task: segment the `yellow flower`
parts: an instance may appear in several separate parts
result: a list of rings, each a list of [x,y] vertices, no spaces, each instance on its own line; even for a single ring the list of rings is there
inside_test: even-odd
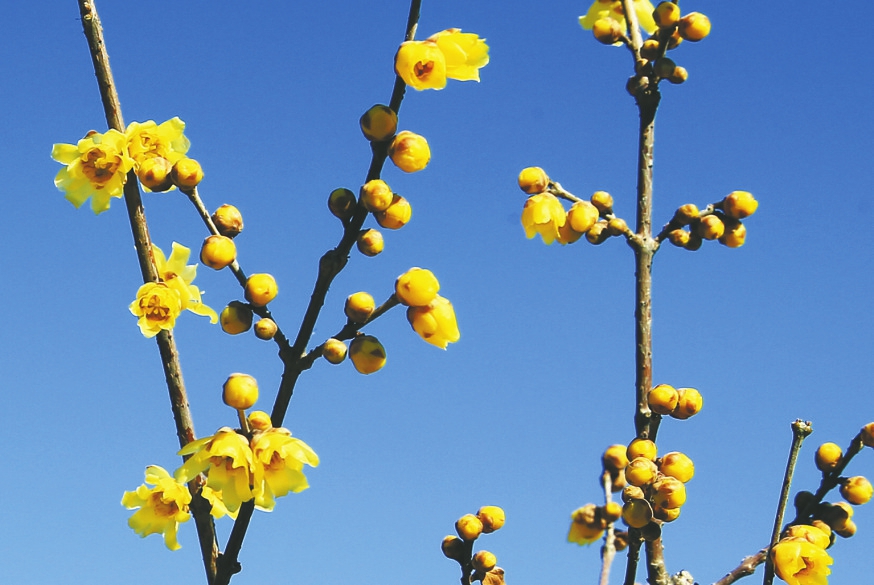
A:
[[[771,556],[775,572],[778,577],[790,585],[828,585],[827,577],[831,572],[827,565],[833,564],[833,559],[821,548],[809,542],[805,539],[790,538],[781,540],[772,549]]]
[[[128,509],[140,508],[128,520],[129,526],[142,537],[152,534],[163,534],[167,549],[174,550],[181,548],[177,541],[177,532],[179,523],[188,521],[190,517],[189,510],[191,496],[186,486],[178,482],[163,468],[153,465],[145,469],[145,482],[134,491],[128,491],[124,493],[121,503]]]
[[[586,15],[578,17],[580,24],[584,30],[592,30],[595,22],[602,18],[611,18],[619,23],[623,31],[627,30],[627,26],[621,1],[615,0],[596,0],[590,7]],[[640,25],[646,32],[651,34],[658,28],[653,18],[654,7],[649,0],[634,0],[635,11]]]
[[[542,193],[531,196],[527,199],[522,212],[521,221],[527,237],[532,239],[538,232],[545,243],[549,245],[559,238],[559,230],[566,223],[567,215],[560,201],[554,195],[547,193]]]
[[[162,330],[171,330],[175,325],[175,321],[182,309],[182,303],[177,291],[164,283],[147,283],[138,288],[136,300],[129,306],[130,310],[135,316],[139,317],[138,324],[143,335],[148,338],[153,337]]]
[[[202,303],[200,290],[192,283],[196,275],[197,265],[186,265],[192,250],[173,241],[171,254],[168,259],[162,250],[153,244],[152,249],[159,278],[167,285],[178,293],[182,304],[182,308],[202,316],[209,316],[211,324],[218,322],[218,314],[211,308]]]
[[[473,33],[463,33],[457,28],[450,28],[432,35],[428,40],[436,42],[437,46],[443,54],[445,62],[445,74],[447,78],[463,81],[473,80],[480,81],[479,69],[488,64],[489,60],[488,52],[489,48],[485,41]]]
[[[407,311],[407,318],[415,332],[421,336],[423,340],[445,350],[448,344],[459,340],[460,335],[454,310],[450,300],[437,295],[427,306],[410,306]]]
[[[424,41],[405,41],[400,47],[395,58],[395,71],[403,79],[406,84],[418,90],[429,89],[441,89],[445,87],[447,78],[464,81],[471,80],[479,81],[479,69],[489,62],[488,45],[474,33],[462,33],[460,29],[452,28],[434,34]]]
[[[202,472],[206,473],[208,487],[221,493],[221,499],[229,514],[236,513],[242,503],[254,498],[252,487],[254,468],[253,454],[246,438],[228,427],[223,427],[212,436],[193,441],[180,450],[178,455],[192,455],[174,474],[177,481],[186,483]]]
[[[588,545],[601,538],[606,527],[606,523],[602,521],[595,505],[593,504],[588,504],[572,512],[571,518],[572,520],[567,538],[568,542],[575,543],[581,545]]]
[[[232,512],[228,510],[223,501],[221,492],[214,490],[208,486],[204,485],[202,488],[201,495],[211,504],[211,515],[217,519],[227,516],[235,520],[237,516],[237,511]]]
[[[271,428],[266,431],[254,434],[251,444],[255,463],[254,486],[256,505],[265,510],[272,510],[275,505],[275,497],[282,497],[291,492],[297,493],[310,486],[302,470],[305,463],[315,468],[319,463],[319,458],[311,448],[302,440],[292,437],[289,430],[282,428]]]
[[[184,156],[190,147],[190,143],[183,133],[186,124],[177,116],[158,125],[152,120],[143,123],[133,122],[127,126],[125,134],[127,138],[129,153],[137,165],[141,164],[146,158],[159,157],[167,159],[171,165]]]
[[[65,197],[78,209],[90,197],[93,213],[98,214],[109,209],[111,197],[121,198],[127,174],[134,164],[127,152],[124,134],[114,130],[110,130],[103,134],[92,131],[76,144],[54,144],[51,155],[53,159],[65,165],[55,176],[55,186],[65,192]]]

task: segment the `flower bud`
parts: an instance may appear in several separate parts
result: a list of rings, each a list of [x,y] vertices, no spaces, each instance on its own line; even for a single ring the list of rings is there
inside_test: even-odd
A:
[[[627,466],[629,461],[627,457],[627,446],[620,444],[614,444],[607,448],[602,456],[602,462],[604,470],[609,472],[612,474],[622,470]]]
[[[588,201],[583,200],[576,202],[572,205],[567,213],[567,222],[574,231],[582,234],[587,232],[599,219],[599,211],[593,204]]]
[[[483,506],[478,511],[476,515],[482,523],[483,527],[482,531],[487,534],[499,529],[505,524],[505,514],[503,509],[497,506]]]
[[[644,439],[636,438],[631,442],[627,448],[626,454],[629,461],[639,457],[645,458],[651,461],[655,460],[657,456],[657,447],[654,442],[648,439]]]
[[[444,555],[448,558],[463,563],[467,561],[465,557],[465,545],[463,541],[457,537],[452,535],[447,535],[443,540],[441,544],[441,548]]]
[[[254,331],[257,338],[264,340],[269,340],[273,338],[278,330],[276,323],[271,318],[262,318],[255,324]]]
[[[874,422],[871,422],[862,427],[860,431],[860,436],[863,444],[870,447],[874,447]]]
[[[754,214],[758,207],[758,203],[751,193],[743,191],[734,191],[724,198],[722,203],[722,207],[726,216],[736,219],[743,219]]]
[[[190,192],[202,181],[204,174],[200,164],[196,160],[188,158],[181,158],[174,163],[171,172],[171,178],[173,182],[177,187],[184,192]]]
[[[672,477],[684,483],[690,481],[694,475],[694,465],[691,459],[686,455],[680,452],[670,452],[661,457],[657,462],[659,470],[663,475]]]
[[[617,236],[631,233],[627,223],[622,218],[614,217],[608,221],[607,229],[608,233],[612,236]]]
[[[408,223],[411,218],[412,211],[410,203],[404,197],[394,194],[392,201],[385,210],[374,213],[374,217],[380,226],[387,229],[399,229]]]
[[[359,335],[352,340],[349,347],[349,355],[355,369],[360,373],[367,375],[375,372],[381,369],[386,363],[386,354],[383,346],[376,337],[368,335]]]
[[[607,230],[608,222],[604,220],[600,220],[591,227],[585,234],[587,241],[594,245],[598,245],[609,239],[609,233]]]
[[[370,317],[376,307],[374,298],[367,292],[361,291],[348,296],[344,305],[344,312],[350,321],[357,323],[365,323]]]
[[[565,221],[565,223],[559,227],[557,241],[563,245],[575,243],[583,236],[583,233],[575,231],[570,225],[569,221]]]
[[[426,167],[430,160],[431,156],[430,150],[427,142],[425,138],[409,131],[402,131],[395,136],[390,145],[388,150],[388,154],[394,164],[404,172],[410,173],[422,170]]]
[[[668,415],[675,409],[679,399],[679,394],[675,388],[666,384],[660,384],[653,388],[648,394],[648,402],[651,410],[656,413],[662,415]]]
[[[633,528],[642,528],[650,523],[653,517],[653,511],[651,506],[646,500],[640,499],[632,499],[625,503],[623,507],[622,518],[626,525]]]
[[[695,42],[702,40],[709,35],[711,28],[711,24],[708,17],[703,14],[696,12],[692,12],[681,18],[679,22],[678,30],[679,34],[683,39]]]
[[[483,530],[483,525],[480,519],[476,516],[472,514],[466,514],[457,520],[455,525],[458,535],[464,540],[469,542],[477,539]]]
[[[223,386],[223,400],[226,405],[239,410],[244,410],[249,408],[254,405],[258,398],[258,386],[256,380],[251,376],[239,373],[235,373],[230,375]]]
[[[680,19],[680,9],[678,5],[669,1],[663,1],[657,6],[653,12],[653,18],[656,24],[660,28],[668,28],[677,24]]]
[[[695,219],[699,218],[700,211],[696,205],[689,203],[691,204],[684,204],[677,209],[674,215],[673,221],[683,226],[690,224]]]
[[[832,442],[827,442],[820,445],[815,454],[815,463],[817,468],[824,473],[829,473],[835,468],[842,458],[843,453],[840,446]]]
[[[334,338],[330,338],[323,343],[322,355],[330,364],[339,364],[345,360],[347,353],[347,346],[341,341]]]
[[[640,57],[649,61],[654,61],[659,56],[659,48],[660,46],[658,40],[654,38],[644,40],[640,49]]]
[[[609,18],[601,18],[595,21],[592,26],[592,31],[595,38],[600,42],[607,45],[612,45],[620,41],[622,37],[623,31],[621,26],[617,20]]]
[[[652,499],[654,506],[666,509],[672,509],[681,507],[686,502],[686,492],[684,483],[676,478],[669,476],[665,476],[656,480],[652,486],[653,494]]]
[[[224,236],[231,238],[235,238],[243,229],[243,219],[241,213],[235,206],[227,204],[223,204],[214,212],[211,218],[219,233]]]
[[[255,306],[260,307],[265,306],[275,298],[278,293],[278,286],[273,276],[266,273],[258,273],[250,276],[247,280],[244,293],[246,299]]]
[[[430,270],[413,267],[396,279],[395,286],[395,294],[400,303],[406,306],[425,306],[432,302],[439,292],[440,286],[439,282]]]
[[[617,552],[620,552],[626,549],[628,545],[628,535],[627,531],[616,530],[614,534],[614,545]]]
[[[527,167],[521,171],[518,177],[518,182],[519,186],[525,193],[532,194],[537,194],[546,191],[549,183],[549,178],[545,171],[539,167]]]
[[[602,214],[608,214],[612,212],[613,203],[614,203],[612,196],[608,192],[602,191],[596,191],[591,198],[591,202],[598,210]]]
[[[725,230],[725,226],[720,217],[715,214],[711,214],[703,217],[697,222],[694,225],[696,232],[701,238],[709,240],[715,240],[721,237]]]
[[[863,476],[855,476],[846,479],[842,484],[840,488],[840,492],[843,498],[852,505],[861,505],[867,503],[874,494],[874,488],[868,479]]]
[[[675,520],[680,516],[681,508],[679,507],[667,509],[657,506],[653,506],[653,517],[664,522],[671,522]]]
[[[687,69],[681,66],[676,66],[671,74],[665,77],[669,82],[673,84],[680,84],[685,83],[688,79],[688,73]]]
[[[368,211],[373,212],[383,211],[392,203],[394,195],[390,187],[382,179],[374,179],[366,183],[361,187],[359,195],[362,203]]]
[[[645,495],[641,487],[636,486],[632,485],[627,485],[622,491],[621,498],[624,504],[634,499],[644,499]]]
[[[669,78],[673,75],[675,70],[677,67],[676,63],[671,58],[663,57],[657,60],[654,65],[654,72],[658,77]]]
[[[354,193],[350,190],[345,188],[336,188],[329,194],[328,205],[329,209],[334,216],[341,220],[349,220],[354,214],[357,203]]]
[[[684,248],[689,251],[694,251],[698,250],[701,246],[703,241],[702,237],[696,233],[690,233],[688,240],[685,245]]]
[[[830,546],[830,537],[831,529],[826,526],[828,533],[819,528],[809,525],[803,525],[802,524],[789,526],[782,534],[781,539],[786,538],[799,538],[807,541],[824,550]]]
[[[137,170],[137,175],[142,185],[147,189],[153,192],[163,192],[169,189],[174,185],[170,175],[172,168],[171,163],[166,159],[159,156],[144,159]]]
[[[222,311],[219,319],[222,330],[229,334],[234,335],[248,331],[252,325],[253,315],[251,308],[247,305],[239,301],[231,301]]]
[[[612,501],[599,508],[600,516],[608,523],[612,523],[622,517],[622,506],[617,502],[612,502]]]
[[[370,257],[376,256],[384,250],[384,242],[382,234],[378,231],[374,229],[364,229],[359,232],[356,243],[358,250],[363,254]]]
[[[683,38],[680,35],[678,30],[674,30],[672,34],[667,40],[667,50],[671,50],[675,49],[683,42]]]
[[[414,331],[425,341],[445,350],[448,344],[456,342],[461,338],[454,309],[450,301],[438,294],[428,305],[421,307],[410,306],[407,310],[407,319]]]
[[[839,527],[834,529],[834,533],[843,538],[848,538],[854,536],[856,532],[857,528],[856,524],[852,520],[848,520]]]
[[[264,431],[272,428],[272,422],[269,414],[263,411],[251,411],[247,418],[250,428],[257,430]]]
[[[674,418],[684,420],[698,413],[703,406],[703,398],[699,391],[693,388],[678,388],[679,397],[678,404],[674,411],[669,415]]]
[[[668,232],[668,239],[674,246],[686,248],[690,240],[691,235],[688,231],[681,229],[676,229]],[[700,237],[699,239],[699,246],[700,244]]]
[[[719,242],[728,247],[733,248],[741,247],[745,242],[746,235],[747,231],[745,226],[740,221],[727,218],[724,220],[725,226],[725,230],[723,234],[719,239]]]
[[[236,248],[234,242],[231,238],[220,235],[211,235],[204,240],[200,254],[200,259],[203,264],[216,270],[220,270],[233,263],[236,258]]]
[[[629,465],[625,469],[625,473],[626,481],[633,486],[643,487],[652,483],[656,478],[658,474],[658,469],[653,461],[644,457],[638,457],[630,461]]]
[[[478,571],[485,573],[492,570],[496,565],[496,556],[492,553],[485,550],[481,550],[474,555],[471,561],[472,566]]]
[[[387,140],[395,134],[397,127],[398,118],[396,112],[386,105],[378,104],[368,109],[361,117],[359,121],[362,132],[367,140],[379,142]]]

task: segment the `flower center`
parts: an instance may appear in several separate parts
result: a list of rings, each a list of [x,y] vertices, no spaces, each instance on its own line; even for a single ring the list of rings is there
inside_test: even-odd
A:
[[[424,62],[420,61],[415,64],[414,69],[415,74],[417,78],[424,78],[430,74],[434,67],[434,62],[430,61]]]
[[[150,503],[155,511],[156,515],[163,517],[173,517],[178,511],[178,507],[176,503],[172,501],[170,502],[165,502],[162,500],[163,492],[153,492],[150,497],[151,502]]]
[[[166,321],[170,314],[170,308],[163,304],[160,295],[154,294],[145,298],[141,301],[140,306],[148,321],[153,321],[162,322]]]
[[[91,149],[82,155],[82,171],[89,180],[99,188],[111,179],[118,169],[121,163],[121,158],[117,155],[109,155],[100,148],[96,147]]]

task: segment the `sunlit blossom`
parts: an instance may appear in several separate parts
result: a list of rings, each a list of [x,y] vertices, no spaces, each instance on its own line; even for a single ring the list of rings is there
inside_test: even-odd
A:
[[[164,283],[146,283],[139,288],[135,300],[129,307],[131,312],[138,317],[138,325],[143,335],[148,338],[154,337],[162,330],[171,330],[175,325],[175,321],[182,310],[182,302],[177,291]]]
[[[456,342],[461,338],[453,306],[449,300],[437,294],[426,306],[410,306],[407,311],[407,318],[413,329],[425,341],[443,349],[450,343]]]
[[[110,208],[110,199],[122,197],[127,174],[135,162],[127,154],[125,135],[115,130],[110,130],[103,134],[92,131],[76,144],[54,144],[51,155],[53,159],[65,165],[57,174],[54,181],[57,188],[65,192],[65,196],[76,208],[81,207],[90,197],[92,210],[96,215]]]
[[[546,244],[550,244],[557,239],[561,242],[559,230],[567,220],[567,215],[559,199],[550,193],[541,193],[530,196],[525,202],[521,217],[521,222],[528,238],[532,238],[539,233]]]
[[[151,120],[142,123],[133,122],[127,126],[125,133],[128,141],[128,148],[130,156],[138,165],[148,158],[155,157],[161,157],[167,159],[171,165],[184,156],[190,147],[190,143],[183,133],[186,124],[177,116],[158,125]]]
[[[177,541],[177,532],[179,523],[188,521],[190,517],[189,508],[191,497],[186,485],[176,481],[163,467],[154,465],[146,468],[145,475],[145,482],[134,491],[128,491],[124,493],[121,503],[129,509],[139,508],[128,520],[129,526],[142,537],[152,534],[162,534],[167,548],[173,551],[181,548]]]
[[[463,33],[459,28],[452,28],[436,33],[424,41],[405,41],[400,47],[395,58],[395,70],[407,85],[418,90],[431,89],[441,89],[445,87],[447,78],[465,81],[479,81],[479,69],[489,62],[488,45],[474,33]]]
[[[196,275],[197,265],[186,265],[191,253],[190,249],[173,241],[171,254],[168,259],[161,249],[153,244],[152,248],[159,279],[178,293],[183,310],[188,310],[196,314],[209,317],[211,323],[215,323],[219,320],[217,313],[211,308],[203,303],[201,297],[201,291],[192,283]]]
[[[592,30],[596,21],[602,18],[610,18],[619,22],[622,32],[627,29],[624,11],[622,7],[622,2],[618,0],[596,0],[590,7],[587,14],[579,17],[580,24],[584,30]],[[650,0],[634,0],[634,6],[636,15],[641,28],[649,34],[653,33],[658,28],[652,16],[654,8]]]
[[[307,488],[309,484],[302,470],[305,464],[314,467],[318,466],[319,459],[315,452],[303,441],[292,436],[289,430],[282,428],[271,428],[262,432],[255,433],[251,442],[255,465],[254,482],[255,502],[258,507],[265,510],[272,510],[275,505],[275,498],[284,496],[291,492],[297,493]]]
[[[828,565],[832,564],[833,560],[824,549],[802,538],[788,538],[780,541],[772,548],[771,555],[776,575],[789,585],[828,585],[828,576],[831,572]]]
[[[236,513],[243,502],[253,499],[254,495],[252,488],[254,469],[253,455],[247,439],[228,427],[223,427],[212,436],[193,441],[180,450],[178,455],[192,455],[175,473],[175,479],[186,484],[200,473],[205,473],[207,477],[207,486],[214,490],[221,492],[221,499],[229,513]]]

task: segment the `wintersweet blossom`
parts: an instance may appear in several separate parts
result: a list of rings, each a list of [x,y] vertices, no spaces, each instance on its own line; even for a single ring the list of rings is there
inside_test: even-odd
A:
[[[129,509],[139,508],[128,520],[129,526],[142,537],[152,534],[163,534],[165,543],[168,549],[177,550],[182,547],[177,543],[177,532],[179,523],[188,521],[190,517],[189,508],[191,495],[185,485],[176,481],[166,470],[159,466],[153,465],[145,469],[145,482],[134,491],[128,491],[124,493],[121,503]]]
[[[435,42],[443,54],[445,62],[445,74],[447,78],[463,81],[480,81],[479,70],[489,63],[488,45],[474,33],[463,33],[459,28],[450,28],[432,35],[428,40]]]
[[[445,87],[447,78],[464,81],[471,80],[479,81],[479,69],[489,62],[488,45],[474,33],[462,33],[460,29],[452,28],[436,33],[424,41],[407,41],[402,43],[395,57],[395,71],[403,79],[406,84],[418,90],[431,89],[441,89]]]
[[[533,195],[526,200],[521,217],[521,222],[529,240],[539,233],[546,245],[552,244],[558,238],[561,242],[559,231],[564,225],[567,220],[567,215],[559,199],[550,193],[542,193]]]
[[[437,294],[431,302],[424,306],[410,306],[407,311],[407,318],[413,329],[425,341],[443,349],[450,343],[456,342],[461,338],[453,306],[449,300]]]
[[[186,265],[191,253],[190,249],[173,241],[171,254],[168,259],[162,250],[153,244],[152,248],[159,279],[178,293],[183,310],[188,310],[198,315],[209,317],[212,324],[218,322],[218,314],[211,308],[203,303],[201,297],[201,291],[192,283],[196,275],[197,265]]]
[[[134,122],[128,125],[125,134],[128,141],[128,148],[130,156],[138,166],[146,159],[153,157],[161,157],[167,159],[171,165],[184,156],[190,147],[190,141],[183,134],[185,123],[177,116],[158,125],[151,120],[142,123]]]
[[[832,564],[833,560],[825,550],[805,539],[797,538],[788,538],[782,540],[775,545],[771,551],[771,557],[776,575],[789,585],[828,585],[828,576],[831,572],[828,566]]]
[[[54,181],[57,188],[65,192],[65,197],[77,208],[81,207],[86,200],[91,199],[91,209],[96,215],[110,208],[110,199],[122,197],[127,174],[135,162],[127,155],[126,136],[120,132],[112,129],[103,134],[91,131],[75,145],[71,144],[54,144],[51,155],[53,159],[65,165],[57,174]]]
[[[187,483],[202,472],[207,475],[207,487],[221,492],[221,499],[228,512],[232,514],[237,512],[241,504],[254,498],[252,487],[254,471],[253,455],[247,439],[229,427],[222,427],[212,436],[193,441],[181,449],[178,455],[192,455],[174,474],[177,481]]]
[[[617,21],[623,31],[627,29],[625,16],[621,0],[596,0],[590,7],[586,15],[578,17],[580,24],[584,30],[592,30],[595,22],[602,18],[609,18]],[[650,34],[658,28],[652,16],[654,8],[650,0],[634,0],[634,7],[639,24],[643,30]]]
[[[148,338],[154,337],[162,330],[171,330],[175,325],[175,321],[182,310],[182,303],[177,291],[164,283],[146,283],[139,288],[135,300],[129,307],[131,312],[138,317],[138,325],[143,335]]]
[[[211,507],[211,515],[217,519],[227,516],[235,520],[237,516],[237,511],[230,512],[224,503],[221,492],[213,489],[208,486],[204,485],[201,490],[201,496],[209,502]]]
[[[291,492],[297,493],[309,487],[307,479],[302,471],[304,464],[314,467],[318,466],[319,459],[315,452],[302,440],[292,437],[289,430],[282,428],[271,428],[254,434],[251,444],[255,462],[254,477],[255,504],[263,510],[272,510],[275,505],[275,498],[284,496]]]

